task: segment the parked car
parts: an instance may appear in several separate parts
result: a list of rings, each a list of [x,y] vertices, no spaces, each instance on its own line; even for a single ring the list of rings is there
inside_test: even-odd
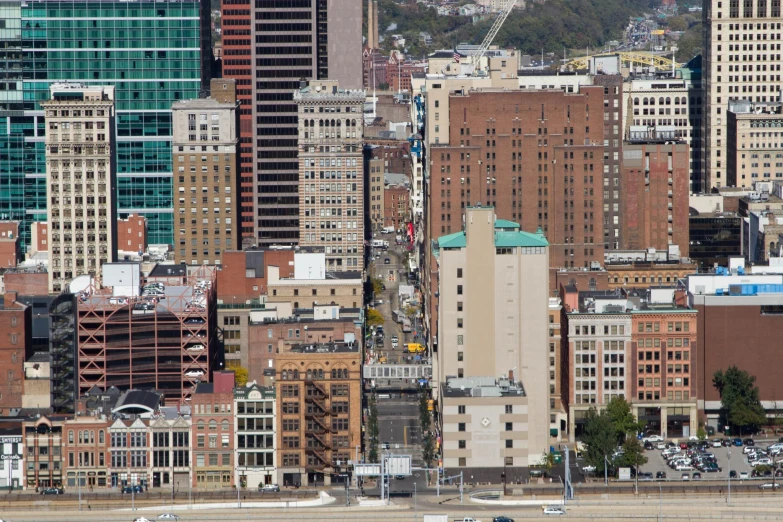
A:
[[[59,495],[64,494],[64,488],[50,487],[49,488],[43,489],[41,492],[42,495]]]
[[[650,435],[644,438],[645,441],[654,442],[660,442],[664,441],[664,439],[661,435],[655,434],[654,435]]]
[[[386,265],[390,264],[390,258],[385,258],[384,260],[384,264],[386,264]]]
[[[702,478],[701,473],[697,472],[695,472],[694,474],[693,472],[692,478],[695,480],[699,480]]]
[[[690,475],[687,473],[683,473],[681,476],[681,480],[685,481],[689,481],[690,479]]]
[[[160,520],[179,520],[179,516],[169,513],[164,513],[159,515],[158,515],[157,519]]]
[[[204,375],[204,372],[200,370],[192,370],[185,373],[186,376],[189,377],[195,378],[200,377]]]
[[[743,445],[742,443],[742,439],[738,438],[734,438],[733,440],[733,444],[735,447],[739,447]]]
[[[766,483],[759,485],[759,489],[777,489],[781,487],[780,483]]]
[[[722,446],[722,441],[719,439],[713,439],[711,444],[713,445],[711,446],[716,448]]]
[[[641,480],[645,480],[650,481],[648,480],[653,480],[654,477],[652,472],[640,472],[638,475],[638,479]]]
[[[188,318],[184,320],[184,324],[204,324],[205,322],[206,321],[202,318],[198,317],[194,318]]]
[[[658,448],[656,449],[664,449],[668,447],[668,446],[666,443],[662,442],[658,442],[656,447]]]
[[[261,485],[260,483],[258,488],[260,492],[265,493],[263,492],[270,493],[275,493],[280,492],[280,488],[278,484],[267,484]]]
[[[140,485],[135,485],[131,486],[124,486],[122,489],[122,493],[142,493],[144,492],[144,488]]]
[[[723,438],[725,439],[722,439],[722,445],[725,447],[731,447],[732,443],[731,439],[727,438]]]
[[[667,475],[665,471],[658,471],[656,474],[656,479],[666,479],[667,477]]]
[[[749,475],[747,471],[741,471],[739,474],[739,479],[748,479],[749,477]]]
[[[651,450],[655,449],[655,446],[652,444],[653,443],[648,441],[644,443],[644,449],[647,450]]]
[[[595,473],[596,471],[596,467],[591,465],[587,465],[582,468],[583,473]]]
[[[743,444],[746,446],[754,446],[755,444],[753,440],[753,439],[748,438],[743,441]]]
[[[151,522],[150,520],[144,517],[138,517],[133,520],[133,522]]]
[[[743,447],[743,453],[745,454],[754,453],[756,452],[756,448],[752,446],[747,446],[747,445]]]
[[[508,517],[504,516],[501,516],[493,518],[493,522],[514,522],[514,520]]]
[[[736,470],[731,470],[729,473],[729,477],[734,479],[738,478],[738,475]]]
[[[564,509],[560,507],[556,506],[545,506],[543,509],[543,514],[546,515],[565,515],[566,513]]]
[[[686,450],[688,448],[688,444],[684,442],[683,442],[679,444],[679,448],[683,450]]]

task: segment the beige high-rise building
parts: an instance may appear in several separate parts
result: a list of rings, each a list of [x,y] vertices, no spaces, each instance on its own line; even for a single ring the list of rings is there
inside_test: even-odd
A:
[[[363,131],[363,113],[365,90],[341,90],[336,81],[312,81],[293,95],[298,108],[299,208],[299,245],[305,247],[323,247],[326,255],[327,271],[363,270],[364,218]]]
[[[239,175],[237,171],[238,135],[238,107],[234,97],[232,101],[216,91],[225,82],[227,92],[233,80],[214,80],[212,86],[213,96],[221,96],[220,100],[212,98],[179,101],[172,106],[173,128],[174,202],[174,244],[175,261],[190,264],[221,264],[223,251],[237,249],[241,246],[238,211],[239,187]]]
[[[451,377],[511,377],[512,381],[521,383],[527,397],[527,420],[528,439],[525,446],[526,463],[515,461],[514,465],[536,464],[548,449],[550,420],[548,355],[549,351],[549,244],[543,234],[522,232],[518,223],[497,219],[492,207],[468,207],[464,231],[440,237],[438,243],[440,307],[437,345],[434,363],[440,395],[445,394],[445,383]]]
[[[706,99],[705,128],[705,157],[706,173],[705,192],[712,188],[736,185],[736,180],[729,179],[727,161],[728,101],[745,99],[754,102],[776,101],[780,95],[781,73],[781,34],[781,8],[779,0],[746,0],[742,3],[738,0],[707,0],[704,5],[703,13],[704,29],[704,95]]]
[[[58,293],[76,276],[87,273],[100,278],[102,264],[116,260],[117,247],[115,194],[117,189],[114,147],[115,112],[114,101],[114,86],[89,86],[78,83],[52,84],[50,89],[51,99],[40,104],[45,112],[46,135],[47,217],[51,243],[49,250],[49,291]]]

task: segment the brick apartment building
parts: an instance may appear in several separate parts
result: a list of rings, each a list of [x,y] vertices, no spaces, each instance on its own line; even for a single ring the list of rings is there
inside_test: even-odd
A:
[[[142,216],[131,214],[127,218],[118,220],[117,228],[118,238],[118,250],[129,252],[145,252],[148,247],[146,218]]]
[[[207,489],[229,488],[234,486],[235,448],[233,405],[235,380],[233,372],[214,372],[212,383],[199,383],[191,400],[192,436],[194,457],[192,467],[192,487]]]
[[[280,278],[292,277],[294,273],[294,249],[256,249],[244,251],[229,251],[223,252],[223,264],[217,271],[218,304],[241,304],[253,300],[258,300],[260,296],[267,293],[268,271],[269,266],[278,266]]]
[[[397,230],[404,225],[409,215],[409,190],[406,186],[398,185],[389,185],[384,188],[383,196],[384,200],[383,208],[384,226],[388,227],[391,226]]]
[[[428,237],[433,238],[461,230],[466,206],[480,204],[494,207],[498,218],[519,222],[523,230],[542,229],[550,244],[550,267],[587,267],[592,260],[603,261],[604,87],[582,86],[578,94],[552,90],[522,91],[455,91],[449,95],[449,145],[434,145],[430,148],[431,170],[429,197],[430,215]]]
[[[4,299],[0,303],[0,367],[3,377],[0,381],[0,414],[9,415],[11,409],[17,409],[22,407],[22,400],[24,373],[24,361],[31,355],[32,345],[32,307],[26,306],[16,301],[17,293],[7,291],[4,295]]]
[[[16,267],[17,263],[21,260],[21,244],[19,236],[19,223],[14,221],[0,221],[0,268],[7,268]]]

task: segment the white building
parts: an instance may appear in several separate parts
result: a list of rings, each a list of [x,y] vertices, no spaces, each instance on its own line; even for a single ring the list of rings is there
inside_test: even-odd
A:
[[[255,490],[267,484],[278,484],[283,481],[277,477],[276,440],[276,404],[274,388],[265,388],[253,382],[243,387],[234,388],[234,402],[235,446],[238,458],[236,482],[244,488]]]
[[[89,86],[75,82],[74,84],[52,84],[51,99],[41,103],[45,115],[46,133],[47,217],[51,243],[49,249],[49,291],[58,293],[74,278],[84,273],[100,278],[102,264],[115,261],[117,248],[115,192],[117,191],[114,146],[115,115],[114,102],[114,86]]]
[[[19,489],[23,486],[24,448],[21,426],[17,428],[0,429],[0,489],[4,489],[10,487],[14,489]]]

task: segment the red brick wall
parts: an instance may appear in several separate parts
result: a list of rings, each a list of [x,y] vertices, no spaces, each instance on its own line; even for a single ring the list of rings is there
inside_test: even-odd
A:
[[[403,186],[387,186],[384,190],[384,226],[393,226],[397,229],[404,224],[408,215],[409,203],[409,192],[407,188]],[[400,202],[402,202],[402,209],[400,209]]]
[[[321,321],[302,323],[287,322],[283,323],[260,323],[250,324],[248,328],[248,345],[254,348],[248,351],[248,367],[249,381],[257,380],[260,384],[263,380],[264,369],[275,368],[275,355],[280,352],[287,352],[290,345],[332,341],[344,339],[346,333],[355,333],[359,339],[361,334],[351,319],[346,321]],[[288,330],[293,330],[293,337],[288,336]],[[272,329],[272,338],[267,332]],[[299,337],[294,333],[299,329]],[[268,348],[272,345],[271,354]],[[273,365],[268,365],[271,360]]]
[[[20,295],[48,295],[48,285],[47,272],[6,272],[3,276],[6,292],[15,291]]]
[[[429,237],[434,238],[462,230],[464,207],[479,204],[494,207],[498,218],[519,222],[523,230],[534,233],[540,225],[550,243],[550,267],[584,267],[592,260],[603,262],[604,247],[603,240],[603,87],[586,86],[577,94],[550,91],[476,92],[450,96],[450,146],[433,146],[430,150],[431,167]]]
[[[25,358],[30,353],[31,333],[31,309],[13,303],[16,296],[15,292],[6,292],[5,297],[4,309],[0,311],[0,412],[8,415],[8,408],[21,408],[22,404],[23,379],[24,371],[23,367]]]
[[[49,251],[48,222],[36,222],[31,225],[37,229],[37,241],[35,247],[35,251]]]
[[[147,240],[147,233],[146,218],[135,215],[129,215],[127,219],[120,219],[117,224],[118,238],[118,250],[134,252],[145,252],[148,245]]]
[[[281,278],[292,277],[294,272],[293,260],[295,255],[293,250],[266,250],[264,256],[264,278],[254,278],[246,277],[246,263],[244,251],[223,251],[223,264],[221,269],[217,271],[217,298],[225,303],[243,303],[251,299],[258,299],[260,295],[267,293],[267,286],[268,266],[279,266]]]
[[[623,243],[622,249],[637,250],[652,248],[663,251],[667,250],[669,243],[668,227],[673,229],[672,244],[679,245],[681,255],[687,257],[689,252],[689,150],[687,145],[642,144],[637,146],[626,145],[625,151],[633,149],[641,150],[642,158],[642,168],[633,168],[623,167],[623,218],[621,223]],[[671,153],[672,172],[669,172],[669,157]],[[649,158],[649,171],[645,171],[647,158]],[[668,215],[672,215],[672,223],[668,219]]]
[[[18,262],[21,258],[20,242],[18,234],[18,222],[12,222],[4,221],[0,223],[0,268],[16,267]]]

